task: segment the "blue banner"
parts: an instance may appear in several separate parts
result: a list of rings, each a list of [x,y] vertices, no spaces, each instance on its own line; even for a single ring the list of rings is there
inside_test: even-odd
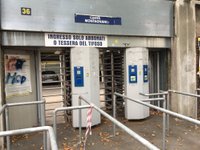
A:
[[[96,24],[111,25],[122,25],[121,18],[122,17],[109,17],[103,16],[87,15],[75,14],[75,23],[81,23]]]

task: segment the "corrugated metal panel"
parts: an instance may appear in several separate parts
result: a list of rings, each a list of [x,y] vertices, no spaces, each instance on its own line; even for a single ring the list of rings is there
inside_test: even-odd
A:
[[[120,35],[126,35],[149,36],[161,36],[168,37],[172,36],[173,16],[173,3],[169,1],[159,0],[126,0],[126,2],[119,0],[75,0],[71,1],[67,0],[61,0],[57,1],[53,0],[38,0],[30,1],[8,0],[2,0],[1,13],[2,11],[2,29],[7,30],[39,31],[51,32],[86,33],[97,34]],[[122,21],[122,25],[105,25],[95,24],[75,23],[75,13],[84,14],[117,17],[121,17]],[[31,8],[31,15],[21,15],[21,7]]]

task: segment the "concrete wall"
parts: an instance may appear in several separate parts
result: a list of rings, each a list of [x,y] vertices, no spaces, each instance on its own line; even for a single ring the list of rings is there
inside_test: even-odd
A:
[[[196,4],[196,33],[197,37],[200,37],[200,2],[197,6]]]
[[[195,45],[196,39],[196,34],[195,27],[196,25],[195,20],[196,22],[195,15],[195,1],[185,0],[177,0],[175,3],[175,33],[173,42],[173,47],[171,53],[171,89],[193,93],[195,93],[196,87],[196,49]],[[179,113],[193,117],[196,117],[196,113],[197,109],[196,99],[184,96],[183,96],[172,94],[172,98],[171,102],[172,110],[179,112]]]

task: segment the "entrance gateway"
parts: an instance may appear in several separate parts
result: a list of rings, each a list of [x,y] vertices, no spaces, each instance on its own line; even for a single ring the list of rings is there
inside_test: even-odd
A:
[[[62,58],[64,54],[68,53],[67,61],[66,59],[58,59],[63,60],[70,62],[71,63],[59,62],[65,66],[57,65],[60,71],[61,93],[62,97],[63,106],[78,105],[78,97],[81,95],[85,97],[95,104],[100,107],[105,107],[107,110],[112,108],[113,92],[119,92],[133,98],[140,99],[146,99],[138,93],[149,93],[149,53],[152,53],[146,48],[129,48],[125,47],[125,48],[120,47],[110,48],[107,47],[107,36],[100,36],[90,35],[90,37],[97,37],[88,39],[86,35],[60,34],[56,34],[46,33],[45,36],[45,42],[46,46],[66,47],[62,45],[59,45],[59,41],[75,43],[81,43],[98,42],[105,46],[90,47],[86,44],[88,46],[80,45],[72,45],[76,48],[68,48],[67,50],[63,50],[59,53]],[[127,119],[143,119],[149,116],[149,109],[143,106],[141,106],[133,102],[127,101],[124,106],[123,100],[118,99],[117,102],[119,108],[125,109],[125,115]],[[72,113],[72,120],[74,128],[79,126],[78,115],[78,111],[74,110]],[[100,124],[100,116],[98,112],[94,112],[93,117],[93,125]],[[82,126],[86,128],[86,110],[82,110]],[[68,72],[62,70],[62,68],[68,68]],[[49,57],[49,62],[51,58],[53,58]],[[48,56],[46,58],[48,61]],[[71,45],[68,47],[72,47]]]
[[[46,42],[45,48],[27,49],[34,54],[35,65],[31,66],[30,70],[36,69],[35,76],[34,78],[38,79],[37,82],[31,81],[37,85],[31,84],[37,87],[37,94],[36,100],[40,100],[44,98],[46,102],[46,120],[48,124],[52,124],[52,112],[56,107],[78,105],[78,96],[81,95],[89,99],[98,106],[108,109],[112,109],[113,92],[116,92],[127,95],[132,98],[143,99],[139,94],[140,92],[148,93],[149,89],[153,92],[158,92],[158,85],[163,88],[162,84],[167,82],[166,78],[160,79],[153,75],[158,75],[159,68],[164,68],[162,64],[166,65],[167,59],[167,47],[170,45],[163,45],[163,48],[158,49],[158,45],[154,45],[151,49],[143,48],[145,47],[149,47],[149,45],[145,45],[138,47],[128,48],[123,45],[132,45],[132,43],[123,43],[126,38],[110,37],[104,36],[102,43],[103,46],[99,47],[77,46],[68,46],[70,47],[62,46],[47,46],[51,42]],[[118,98],[117,101],[118,110],[122,110],[125,109],[125,115],[127,119],[143,119],[149,116],[149,109],[138,105],[138,104],[127,102],[124,104],[122,99]],[[14,124],[13,129],[37,125],[37,114],[30,120],[35,120],[34,122],[30,122],[26,125],[18,123],[18,118],[13,115],[23,109],[14,108],[10,115],[11,117],[10,124]],[[74,127],[78,127],[78,111],[68,112],[64,114],[60,114],[62,120],[70,120],[72,119]],[[100,124],[100,114],[94,111],[93,118],[93,125]],[[86,111],[82,110],[83,119],[82,126],[86,127]],[[162,53],[162,58],[166,58],[165,59],[164,64],[161,59],[153,57],[155,53]],[[46,80],[44,77],[52,76],[52,74],[57,77]],[[13,51],[18,50],[19,55],[20,49],[12,48]],[[127,41],[134,41],[135,38],[131,38]],[[158,68],[155,64],[155,62],[160,65]],[[165,41],[167,39],[160,39],[161,41]],[[155,42],[150,40],[150,44]],[[36,111],[36,107],[31,108]],[[108,41],[114,41],[110,44]],[[4,55],[8,54],[6,50]],[[157,84],[148,84],[155,82]],[[48,72],[45,76],[44,72]]]
[[[66,106],[71,106],[69,105],[78,106],[78,97],[81,95],[85,97],[98,106],[104,107],[108,109],[112,108],[113,92],[119,92],[123,94],[130,95],[128,96],[140,99],[139,92],[148,92],[148,50],[143,48],[124,49],[118,48],[107,49],[107,48],[100,49],[94,48],[78,48],[73,48],[70,50],[66,50],[62,51],[60,55],[56,56],[55,52],[51,54],[43,51],[41,56],[42,60],[42,64],[43,72],[46,71],[54,70],[59,77],[59,80],[53,81],[43,81],[43,97],[45,98],[47,106],[47,120],[49,124],[52,110],[53,112],[53,107]],[[142,107],[135,103],[130,103],[126,102],[125,106],[126,118],[129,119],[143,119],[149,116],[149,110],[144,107]],[[78,111],[73,111],[72,116],[73,124],[74,128],[79,126],[78,115]],[[99,113],[95,112],[93,114],[93,125],[100,124],[100,117]],[[86,111],[82,110],[83,111],[82,122],[83,122],[82,126],[86,127]],[[122,100],[118,99],[118,106],[123,108]],[[65,57],[65,62],[55,62],[62,59],[62,57]],[[66,59],[70,60],[70,66],[66,63],[67,61]],[[56,84],[50,85],[53,83],[60,83],[55,85]],[[66,65],[64,66],[60,65],[60,63]],[[64,68],[69,71],[63,71]],[[56,94],[55,91],[60,91]],[[132,57],[136,58],[138,59],[132,59]],[[65,56],[69,55],[70,58]],[[68,53],[71,50],[70,55]],[[49,95],[45,93],[50,93]],[[133,111],[136,110],[136,113]]]
[[[85,95],[100,106],[104,106],[108,109],[112,108],[112,94],[116,91],[127,94],[136,89],[141,92],[145,92],[150,85],[150,91],[161,89],[164,78],[160,73],[163,66],[159,61],[163,61],[163,59],[152,60],[152,58],[160,58],[162,51],[166,51],[171,48],[171,37],[173,37],[173,2],[169,1],[151,1],[143,0],[137,1],[127,0],[125,3],[119,0],[113,0],[109,2],[113,5],[108,5],[107,1],[103,0],[94,2],[89,0],[84,2],[80,0],[69,2],[65,0],[56,1],[48,0],[29,2],[13,2],[6,0],[2,0],[1,7],[2,12],[1,17],[1,33],[2,37],[1,44],[2,53],[7,54],[7,50],[13,51],[13,56],[23,55],[22,51],[29,52],[30,59],[35,60],[35,65],[27,65],[29,61],[27,56],[18,58],[27,58],[23,65],[31,71],[26,70],[26,74],[30,74],[30,79],[34,78],[27,83],[26,93],[23,95],[17,94],[12,102],[23,102],[24,98],[37,101],[50,98],[48,102],[50,107],[47,113],[51,122],[51,112],[58,103],[62,106],[75,105],[78,94]],[[29,122],[29,120],[18,120],[16,116],[21,116],[18,112],[23,110],[22,114],[34,114],[35,122],[31,123],[27,126],[34,126],[38,119],[37,106],[34,113],[27,110],[16,108],[11,115],[10,124],[21,123],[12,128],[21,128],[26,127],[24,122]],[[129,108],[126,115],[128,119],[139,119],[148,116],[148,113],[138,116],[129,116]],[[118,99],[118,106],[127,108],[134,104],[124,103]],[[128,56],[138,57],[138,55],[146,59],[137,61]],[[76,126],[76,113],[74,110],[73,115],[73,125]],[[98,113],[94,124],[100,124]],[[8,103],[7,98],[2,96],[3,102]],[[138,49],[142,50],[142,54],[136,53]],[[7,94],[12,94],[10,89]],[[100,103],[99,97],[104,102]],[[16,11],[8,11],[11,8]],[[46,83],[41,82],[51,82],[50,85]],[[155,57],[154,53],[159,53]],[[3,77],[6,73],[1,73]],[[119,8],[124,11],[118,11]],[[23,12],[26,9],[28,13]],[[164,56],[167,58],[167,52]],[[164,13],[156,13],[161,11]],[[145,85],[147,87],[142,89]]]

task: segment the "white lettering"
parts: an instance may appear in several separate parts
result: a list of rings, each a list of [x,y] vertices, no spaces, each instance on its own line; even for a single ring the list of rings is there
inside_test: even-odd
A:
[[[87,23],[91,23],[104,24],[109,24],[109,21],[105,20],[101,20],[89,19],[85,19],[86,24]]]

